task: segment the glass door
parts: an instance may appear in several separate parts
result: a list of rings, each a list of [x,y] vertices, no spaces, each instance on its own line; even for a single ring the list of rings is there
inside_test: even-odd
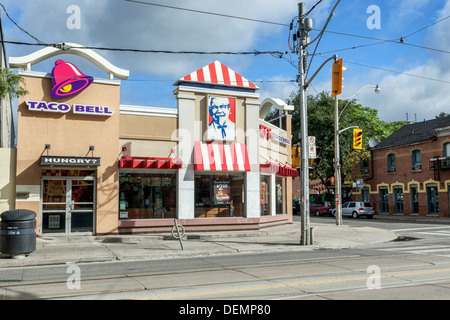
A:
[[[60,235],[85,235],[94,233],[95,209],[95,198],[96,182],[94,177],[42,177],[42,208],[41,233],[45,234]]]
[[[439,206],[438,193],[437,186],[432,185],[426,187],[427,196],[428,208],[428,214],[439,214]]]
[[[380,188],[379,191],[380,209],[380,213],[388,213],[389,211],[389,204],[388,200],[389,198],[388,193],[388,189],[386,188]]]
[[[67,180],[46,180],[48,179],[42,181],[42,199],[41,197],[42,207],[41,232],[44,233],[65,233],[66,225],[67,182]]]
[[[70,212],[70,233],[75,233],[86,232],[91,233],[93,232],[94,210],[94,196],[95,184],[93,180],[77,180],[70,180],[70,195],[71,197],[69,202],[68,209]]]

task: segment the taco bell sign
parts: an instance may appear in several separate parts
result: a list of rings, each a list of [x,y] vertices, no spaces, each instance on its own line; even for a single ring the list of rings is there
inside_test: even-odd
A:
[[[64,103],[27,100],[26,99],[26,103],[28,107],[28,110],[33,111],[53,112],[66,113],[72,110],[73,114],[82,114],[95,115],[110,116],[114,114],[114,110],[110,110],[110,106],[102,106],[79,104],[75,104],[72,106],[68,104]]]

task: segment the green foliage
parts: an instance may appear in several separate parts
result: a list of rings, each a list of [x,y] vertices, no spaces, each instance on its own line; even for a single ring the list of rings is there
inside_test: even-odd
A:
[[[11,70],[7,68],[1,68],[0,77],[0,99],[14,98],[20,96],[26,95],[28,92],[24,87],[24,81],[22,77]]]
[[[355,100],[339,100],[339,113],[341,113],[339,121],[339,130],[352,126],[357,126],[363,130],[363,151],[354,152],[352,146],[352,130],[348,130],[340,134],[340,155],[342,170],[342,178],[345,174],[350,175],[353,168],[359,167],[361,159],[366,160],[370,153],[364,151],[368,146],[368,142],[372,137],[382,141],[406,123],[402,121],[392,122],[391,123],[382,121],[378,118],[378,111],[374,109],[357,104]],[[307,112],[308,120],[308,136],[316,136],[316,146],[321,148],[321,152],[319,156],[321,160],[319,165],[310,170],[310,179],[321,179],[324,184],[328,187],[328,182],[330,177],[334,176],[334,152],[335,148],[334,139],[334,112],[335,100],[326,92],[322,92],[314,96],[308,94],[308,108]],[[288,100],[288,104],[294,105],[295,109],[292,114],[292,128],[293,144],[297,143],[300,130],[300,121],[299,98],[298,93],[293,92]]]

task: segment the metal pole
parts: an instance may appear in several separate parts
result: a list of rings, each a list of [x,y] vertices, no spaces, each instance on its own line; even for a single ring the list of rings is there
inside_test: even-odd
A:
[[[339,134],[339,118],[338,101],[338,97],[336,94],[335,99],[335,209],[336,225],[342,225],[342,218],[341,187],[340,157]]]
[[[301,199],[301,237],[300,241],[301,245],[310,245],[309,233],[310,231],[309,210],[309,175],[308,146],[307,113],[307,104],[306,97],[304,61],[305,53],[304,51],[307,39],[307,34],[303,27],[304,25],[305,3],[298,3],[298,11],[300,24],[299,28],[300,32],[299,57],[299,89],[300,111],[300,124],[301,132],[300,130],[301,142],[301,186],[302,190]]]

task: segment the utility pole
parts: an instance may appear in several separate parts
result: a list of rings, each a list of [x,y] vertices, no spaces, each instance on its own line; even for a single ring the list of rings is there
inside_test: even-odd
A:
[[[306,59],[306,49],[308,38],[308,26],[312,26],[311,20],[305,21],[305,3],[298,3],[299,35],[299,56],[298,71],[300,110],[300,124],[301,154],[300,164],[301,170],[300,174],[301,182],[301,234],[300,245],[310,245],[311,236],[310,234],[309,199],[309,172],[308,147],[307,107],[305,79]]]
[[[339,133],[340,135],[339,128],[339,114],[338,101],[338,97],[336,94],[335,99],[335,211],[336,225],[342,225],[342,219],[341,186],[341,173],[340,156]]]
[[[334,160],[335,170],[335,209],[336,225],[342,225],[342,205],[341,201],[342,197],[341,192],[341,175],[340,154],[340,150],[339,137],[340,133],[339,126],[339,112],[338,95],[340,95],[342,90],[342,72],[347,69],[343,65],[343,59],[337,60],[337,56],[335,56],[335,61],[332,68],[332,98],[334,95],[335,101],[335,135],[334,133],[335,141],[335,156]]]

